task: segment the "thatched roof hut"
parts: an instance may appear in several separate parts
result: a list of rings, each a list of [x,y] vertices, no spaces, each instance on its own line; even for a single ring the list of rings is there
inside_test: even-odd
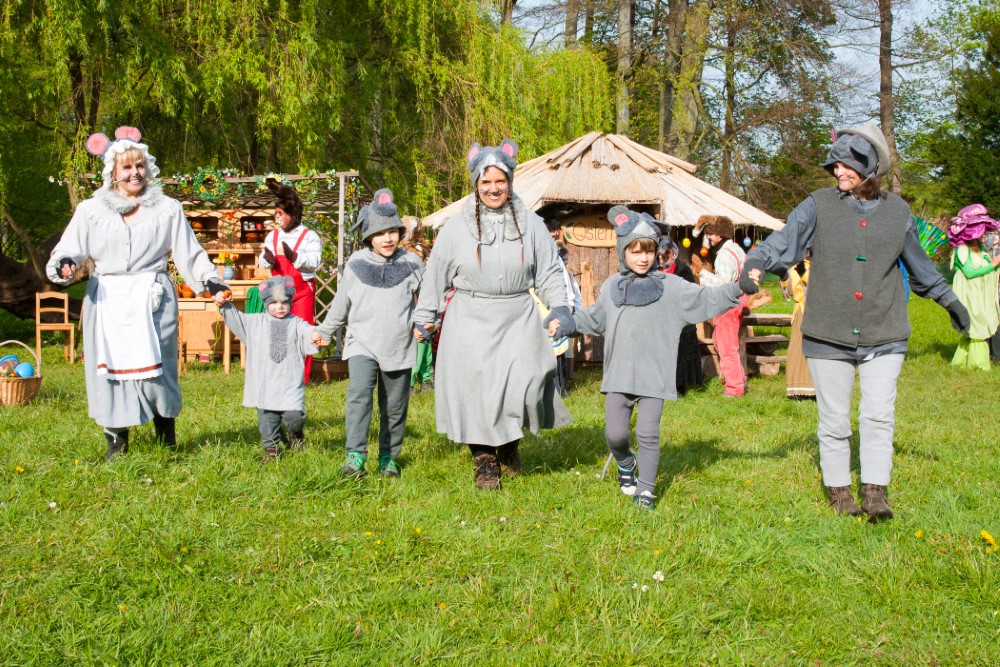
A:
[[[547,205],[565,202],[612,205],[617,204],[640,205],[671,226],[693,226],[701,214],[727,215],[738,226],[751,226],[775,230],[783,226],[782,222],[732,195],[695,177],[695,165],[641,145],[621,135],[592,132],[556,149],[519,165],[515,172],[515,191],[530,210],[537,210]],[[424,218],[423,223],[437,228],[461,209],[464,198]]]

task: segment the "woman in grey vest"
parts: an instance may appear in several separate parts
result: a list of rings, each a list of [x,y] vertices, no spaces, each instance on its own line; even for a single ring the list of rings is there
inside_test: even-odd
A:
[[[967,331],[970,317],[923,250],[907,203],[899,197],[880,189],[880,179],[889,169],[889,148],[878,126],[870,123],[839,131],[824,166],[837,180],[837,186],[815,191],[790,214],[783,229],[772,234],[749,253],[740,280],[745,292],[755,289],[766,270],[782,277],[810,251],[812,256],[809,304],[802,321],[802,350],[814,380],[817,398],[820,462],[829,502],[837,513],[855,516],[865,512],[872,522],[893,517],[886,494],[892,467],[896,387],[910,332],[900,259],[908,272],[911,289],[920,296],[932,299],[948,311],[955,329]],[[859,412],[861,507],[852,496],[850,467],[851,399],[856,374],[860,379],[861,396]]]

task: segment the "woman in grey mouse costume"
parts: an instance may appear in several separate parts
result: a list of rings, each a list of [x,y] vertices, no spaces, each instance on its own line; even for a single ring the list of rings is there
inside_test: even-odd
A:
[[[259,292],[266,309],[264,313],[244,314],[231,304],[231,293],[219,294],[214,297],[226,324],[247,347],[247,361],[244,387],[243,406],[257,409],[265,463],[276,460],[285,444],[297,450],[304,446],[305,400],[304,366],[306,357],[317,351],[313,343],[313,326],[291,312],[297,287],[294,276],[273,276],[259,283]]]
[[[745,291],[755,292],[765,270],[782,277],[811,250],[809,302],[802,319],[802,350],[814,381],[817,403],[820,464],[829,502],[837,513],[856,516],[866,512],[872,522],[893,517],[886,493],[892,467],[896,388],[911,331],[900,263],[906,266],[912,290],[919,296],[932,299],[948,311],[955,329],[968,331],[969,314],[924,252],[907,202],[880,188],[880,177],[889,172],[889,147],[879,127],[869,123],[838,131],[823,168],[837,179],[837,186],[815,191],[789,214],[786,225],[749,252],[740,279]],[[859,411],[861,504],[859,508],[851,491],[851,403],[855,377],[859,376],[861,395]]]
[[[314,335],[314,342],[321,346],[328,344],[336,330],[346,325],[343,356],[348,363],[350,377],[346,400],[345,417],[347,459],[341,473],[356,478],[364,473],[368,449],[368,435],[373,409],[373,391],[377,390],[379,409],[379,448],[378,471],[382,476],[399,477],[398,460],[405,430],[410,390],[410,373],[417,356],[417,342],[412,334],[415,297],[420,288],[424,266],[419,257],[399,246],[401,234],[405,231],[390,189],[380,189],[374,195],[373,201],[359,212],[358,222],[364,247],[351,255],[346,265],[329,313]]]
[[[533,433],[570,423],[571,419],[557,392],[556,361],[529,289],[534,288],[541,301],[564,319],[570,319],[557,249],[540,217],[529,211],[512,190],[517,145],[506,138],[499,147],[472,146],[467,157],[474,193],[466,200],[460,213],[446,222],[433,246],[414,318],[418,340],[433,331],[435,318],[444,310],[445,291],[455,287],[439,343],[435,390],[437,430],[455,442],[467,444],[474,456],[476,488],[494,489],[500,486],[500,464],[509,477],[520,471],[519,443],[526,427]]]
[[[615,230],[619,273],[605,281],[597,300],[591,307],[573,314],[574,323],[553,316],[548,323],[548,333],[557,336],[576,332],[589,335],[604,335],[604,373],[601,390],[605,395],[606,435],[608,446],[618,465],[618,483],[623,494],[631,496],[639,509],[652,509],[654,505],[654,488],[660,456],[659,433],[664,401],[677,399],[676,374],[678,346],[683,328],[718,315],[738,304],[742,293],[738,284],[702,287],[677,276],[656,270],[659,231],[652,216],[615,205],[607,214]],[[632,411],[638,407],[636,425],[638,457],[629,449],[629,428]]]
[[[78,266],[89,257],[94,261],[94,272],[88,283],[83,306],[84,355],[89,414],[103,429],[107,443],[106,459],[110,460],[128,450],[129,428],[153,420],[157,439],[171,447],[176,444],[175,419],[183,406],[177,372],[177,296],[173,281],[166,271],[169,255],[186,282],[199,292],[219,293],[228,289],[218,278],[217,270],[195,237],[180,202],[164,195],[159,186],[149,183],[160,171],[136,127],[118,127],[113,141],[100,132],[87,139],[87,151],[103,159],[103,184],[90,198],[80,203],[47,264],[47,277],[56,284],[69,285]]]

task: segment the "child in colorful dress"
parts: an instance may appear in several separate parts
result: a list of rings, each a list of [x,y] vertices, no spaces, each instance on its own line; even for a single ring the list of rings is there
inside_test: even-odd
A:
[[[405,429],[410,389],[411,369],[416,359],[417,347],[413,332],[412,317],[424,267],[419,257],[398,246],[404,228],[389,189],[381,189],[375,193],[373,202],[361,210],[358,221],[364,247],[349,258],[328,315],[316,331],[313,340],[318,346],[328,345],[335,330],[347,325],[342,358],[347,359],[350,376],[345,414],[347,460],[341,471],[345,476],[356,477],[363,475],[368,449],[368,435],[373,406],[373,392],[377,386],[380,417],[379,428],[379,474],[388,477],[399,477],[398,461]]]
[[[990,359],[989,340],[997,331],[1000,321],[1000,305],[997,298],[1000,262],[1000,256],[991,257],[984,243],[986,233],[1000,229],[1000,223],[989,216],[986,207],[981,204],[965,206],[952,220],[947,232],[949,243],[955,249],[952,258],[952,263],[955,273],[952,289],[969,312],[971,323],[968,333],[963,335],[952,361],[954,366],[990,371]]]
[[[606,280],[595,305],[573,314],[578,334],[605,335],[604,354],[604,375],[600,391],[606,395],[606,437],[609,448],[618,464],[618,480],[622,493],[632,497],[640,509],[652,509],[654,505],[653,491],[660,457],[659,442],[660,422],[664,400],[677,400],[676,367],[679,338],[684,327],[716,316],[736,306],[742,293],[738,284],[703,287],[656,270],[658,229],[652,217],[615,205],[607,215],[616,232],[619,273]],[[632,410],[638,405],[636,433],[639,449],[637,457],[629,448],[629,426]],[[556,318],[551,318],[546,327],[551,335],[573,332]]]
[[[273,276],[259,283],[259,292],[266,309],[266,313],[248,314],[239,311],[231,302],[231,295],[218,294],[213,297],[228,328],[246,345],[247,357],[243,406],[257,408],[260,432],[264,449],[263,462],[277,460],[285,444],[296,450],[304,446],[305,398],[304,367],[306,356],[318,352],[312,342],[313,327],[290,312],[295,292],[295,282],[292,276]]]

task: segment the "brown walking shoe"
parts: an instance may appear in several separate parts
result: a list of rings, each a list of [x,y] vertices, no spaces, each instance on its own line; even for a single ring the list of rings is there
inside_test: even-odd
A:
[[[482,453],[474,456],[475,474],[475,485],[477,489],[486,490],[496,490],[500,488],[500,467],[496,455],[486,453]]]
[[[861,489],[863,511],[868,514],[870,522],[876,522],[893,518],[893,513],[886,495],[887,487],[882,485],[868,484],[862,484]]]
[[[830,506],[834,509],[837,514],[845,514],[851,516],[858,516],[862,514],[862,509],[857,503],[852,495],[850,486],[836,487],[832,487],[826,486],[826,490]]]

